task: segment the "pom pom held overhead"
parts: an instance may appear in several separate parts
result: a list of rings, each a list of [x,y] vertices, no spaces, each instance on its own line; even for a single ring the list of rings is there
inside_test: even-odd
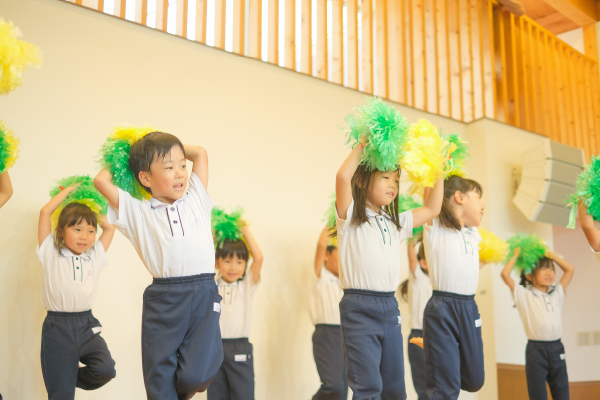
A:
[[[445,138],[449,143],[449,149],[448,162],[449,166],[446,178],[453,175],[457,175],[464,178],[467,174],[466,169],[466,163],[469,157],[469,153],[467,143],[468,143],[455,133],[449,135]]]
[[[482,240],[479,245],[479,256],[480,260],[486,263],[499,263],[505,260],[507,256],[509,247],[508,243],[500,239],[494,234],[484,229],[480,228],[478,230]]]
[[[576,182],[576,188],[575,193],[571,194],[567,200],[568,204],[571,208],[571,213],[568,228],[574,229],[576,225],[576,220],[578,205],[580,201],[588,207],[588,214],[592,216],[595,221],[600,221],[600,156],[592,156],[590,164],[585,165],[584,169],[579,175]]]
[[[15,136],[13,131],[0,120],[0,174],[6,171],[13,166],[17,159],[19,154],[19,139]]]
[[[51,218],[52,226],[56,227],[60,214],[66,205],[73,203],[79,203],[87,206],[96,214],[106,214],[108,205],[106,200],[95,188],[93,184],[93,179],[87,175],[82,175],[78,176],[72,176],[64,178],[58,181],[56,186],[51,189],[49,194],[52,198],[67,187],[77,184],[79,184],[76,190],[69,194],[66,198],[53,214]]]
[[[241,230],[245,224],[242,218],[244,210],[240,207],[235,208],[231,213],[226,213],[223,208],[217,207],[213,207],[211,214],[211,226],[215,242],[215,246],[221,246],[225,240],[235,241],[238,240],[243,240],[243,236]]]
[[[21,35],[20,30],[13,25],[12,22],[6,22],[0,18],[0,94],[7,94],[22,85],[22,73],[27,70],[28,66],[39,66],[41,63],[41,55],[39,47],[18,39]]]
[[[515,264],[514,268],[520,272],[524,272],[526,274],[531,273],[536,267],[540,259],[544,257],[548,248],[545,243],[541,238],[534,234],[527,235],[527,234],[518,233],[507,240],[509,247],[508,254],[506,258],[507,263],[513,255],[514,251],[517,247],[521,249],[520,254]]]

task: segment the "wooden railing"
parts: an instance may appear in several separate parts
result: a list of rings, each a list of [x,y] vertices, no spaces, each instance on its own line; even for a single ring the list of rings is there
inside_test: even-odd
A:
[[[526,17],[516,18],[489,0],[70,0],[76,3],[235,53],[262,60],[419,109],[466,122],[486,117],[541,134],[560,142],[585,149],[587,156],[600,152],[600,140],[595,139],[600,126],[600,90],[597,61],[580,53]]]

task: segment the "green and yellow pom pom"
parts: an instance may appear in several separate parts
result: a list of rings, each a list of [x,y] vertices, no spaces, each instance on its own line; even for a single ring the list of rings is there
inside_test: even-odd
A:
[[[579,175],[576,182],[576,191],[568,197],[568,206],[572,207],[568,228],[574,229],[576,225],[576,221],[578,204],[581,200],[588,208],[588,214],[592,216],[595,221],[600,221],[600,156],[592,156],[591,162],[585,166],[583,171]]]
[[[479,245],[479,256],[480,260],[486,263],[499,263],[505,260],[507,256],[509,247],[508,243],[500,239],[494,234],[484,229],[480,228],[478,230],[482,240]]]
[[[140,127],[128,126],[119,126],[114,129],[100,149],[100,163],[102,167],[108,169],[112,175],[113,182],[116,186],[125,191],[138,200],[148,199],[152,196],[144,190],[135,177],[129,167],[129,156],[132,145],[141,138],[151,132],[156,131],[154,128],[145,126]]]
[[[41,54],[39,48],[36,46],[18,39],[22,35],[19,29],[15,27],[11,22],[6,22],[0,18],[0,94],[6,94],[22,85],[22,74],[30,65],[38,67],[41,63]]]
[[[514,268],[520,272],[527,274],[531,273],[536,267],[540,259],[544,257],[548,248],[543,240],[535,234],[528,235],[519,233],[508,239],[507,241],[509,248],[505,262],[508,262],[513,255],[515,248],[520,248],[520,254]]]
[[[448,166],[447,170],[449,170],[446,174],[446,179],[451,176],[456,175],[464,178],[467,174],[466,169],[466,164],[469,157],[469,153],[467,143],[469,143],[456,134],[451,134],[445,137],[446,139],[450,143],[448,161]]]
[[[323,220],[327,222],[327,227],[332,228],[335,226],[336,222],[336,210],[335,205],[336,197],[335,193],[331,195],[331,201],[329,206],[325,214],[325,219]]]
[[[419,201],[414,199],[413,196],[406,194],[398,194],[398,212],[401,213],[406,211],[415,209],[423,206],[423,203]],[[420,234],[421,234],[423,230],[423,226],[419,226],[421,227],[413,228],[412,236],[415,237]]]
[[[394,171],[399,168],[399,163],[403,150],[403,146],[407,137],[408,125],[404,116],[391,106],[386,104],[379,97],[368,97],[366,105],[358,106],[354,113],[346,117],[346,121],[349,126],[347,133],[347,142],[354,148],[357,144],[366,143],[360,164],[365,164],[369,170]]]
[[[220,246],[226,240],[234,241],[239,240],[243,240],[243,236],[241,230],[245,224],[242,217],[244,211],[241,207],[237,207],[230,213],[226,213],[221,207],[213,207],[211,214],[211,226],[215,242],[215,247]]]
[[[19,139],[15,136],[13,131],[0,120],[0,174],[6,171],[14,165],[18,157],[19,153]]]
[[[60,215],[65,206],[71,203],[79,203],[87,206],[96,214],[106,214],[108,204],[105,198],[95,189],[92,178],[87,175],[82,175],[80,176],[71,176],[57,181],[57,185],[50,190],[50,196],[53,197],[66,188],[75,184],[79,184],[76,190],[68,195],[67,197],[52,215],[51,220],[53,230],[56,226]]]
[[[408,191],[409,195],[416,194],[422,195],[426,187],[433,187],[437,181],[444,177],[445,173],[449,143],[441,137],[437,128],[430,121],[421,118],[417,123],[409,125],[408,139],[404,147],[404,154],[400,161],[401,168],[406,171],[408,175],[408,180],[412,183]]]

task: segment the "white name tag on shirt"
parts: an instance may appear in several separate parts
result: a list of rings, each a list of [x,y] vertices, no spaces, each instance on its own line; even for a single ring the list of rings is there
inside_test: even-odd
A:
[[[481,327],[482,324],[482,320],[481,319],[477,319],[476,321],[475,319],[475,324],[476,328],[479,327]]]
[[[398,324],[401,324],[401,316],[398,316]]]
[[[560,358],[561,360],[565,360],[566,358],[566,354],[564,353],[562,354],[560,354]]]
[[[93,334],[96,334],[102,331],[102,327],[100,326],[96,327],[93,327],[92,330]]]
[[[220,313],[221,311],[221,304],[219,303],[214,303],[213,306],[213,311],[216,312]]]
[[[236,355],[234,356],[235,362],[246,362],[247,360],[247,355],[243,354],[239,355]]]

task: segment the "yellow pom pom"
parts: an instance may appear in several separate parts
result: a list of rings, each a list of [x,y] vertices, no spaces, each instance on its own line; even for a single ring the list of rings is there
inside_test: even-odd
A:
[[[425,187],[433,187],[438,180],[444,177],[447,160],[449,142],[441,137],[437,128],[430,122],[424,119],[420,119],[416,124],[411,124],[408,135],[408,139],[404,147],[405,153],[400,162],[401,168],[406,171],[408,175],[408,179],[412,184],[407,192],[411,195],[417,193],[422,195]]]
[[[137,140],[151,132],[156,131],[156,129],[152,127],[146,126],[132,126],[127,125],[115,127],[113,131],[109,136],[110,139],[127,141],[131,144],[135,143]]]
[[[333,246],[337,248],[338,246],[338,241],[337,237],[330,237],[328,242],[328,246]]]
[[[479,253],[480,260],[486,263],[498,263],[505,260],[508,252],[509,246],[506,242],[500,239],[494,234],[484,229],[480,228],[478,230],[482,239],[479,245],[480,248]]]
[[[6,171],[12,167],[15,163],[19,155],[19,140],[14,133],[4,122],[0,120],[0,174]]]
[[[26,70],[29,65],[38,66],[41,64],[41,55],[38,47],[26,42],[17,39],[22,34],[12,23],[8,23],[0,18],[0,94],[7,94],[18,87],[22,84],[22,73]]]

